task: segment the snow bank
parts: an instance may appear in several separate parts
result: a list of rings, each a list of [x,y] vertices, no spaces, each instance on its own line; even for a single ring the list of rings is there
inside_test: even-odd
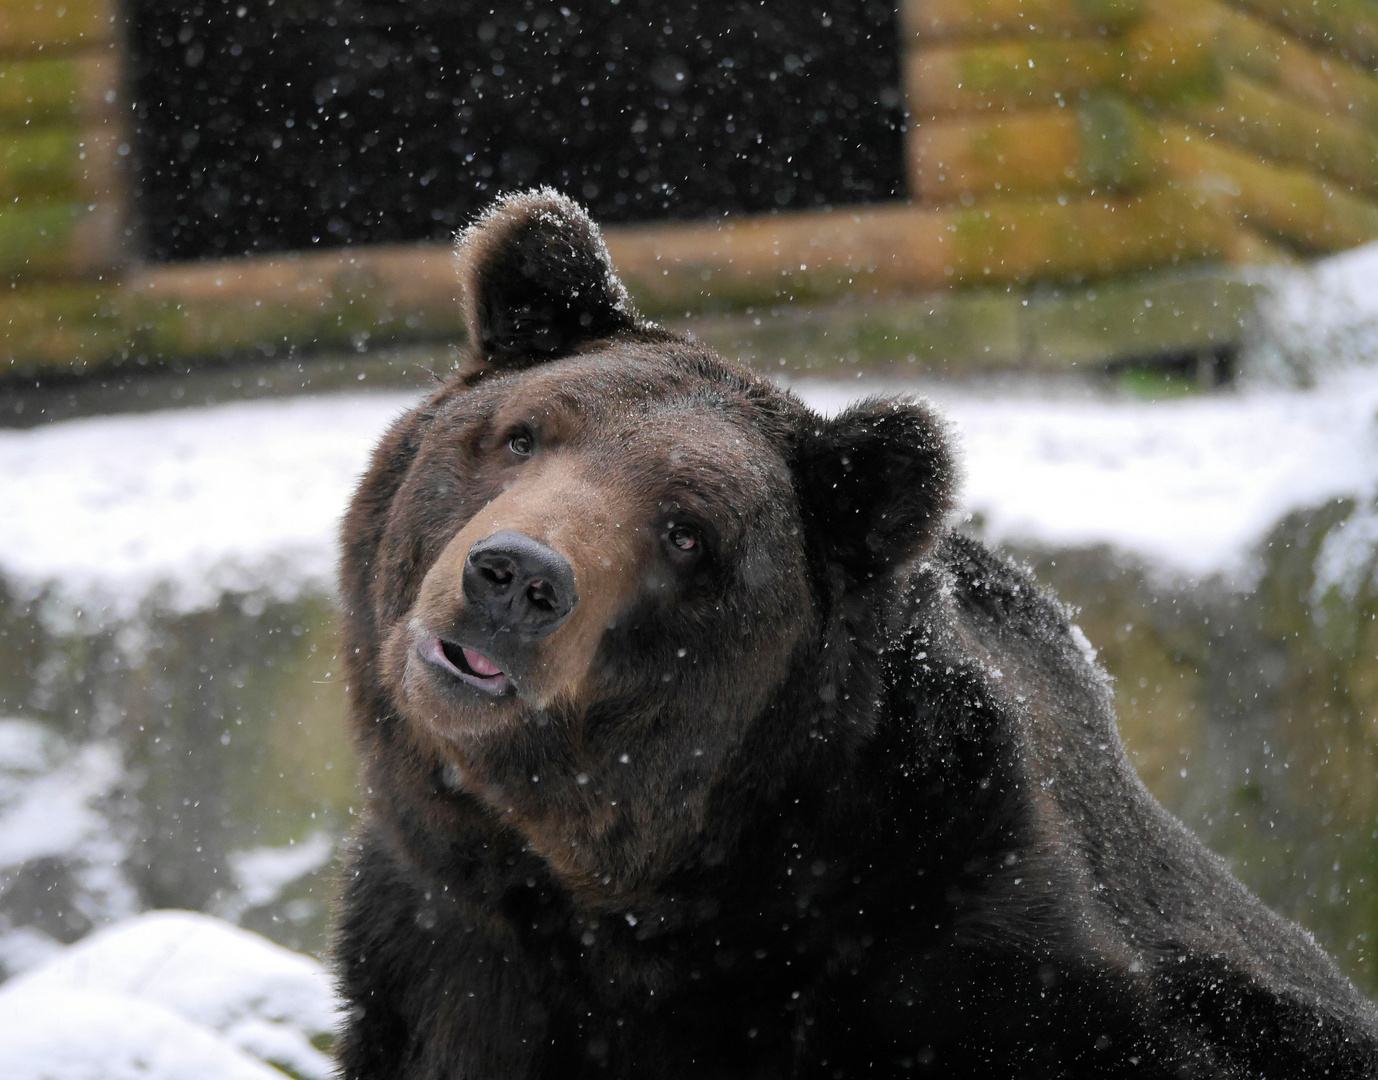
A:
[[[222,921],[197,913],[164,911],[142,915],[107,928],[62,951],[54,960],[0,987],[0,1047],[5,1048],[5,1080],[31,1076],[59,1080],[122,1076],[256,1080],[281,1075],[257,1063],[264,1060],[310,1080],[327,1080],[332,1062],[311,1042],[331,1035],[339,1020],[329,978],[319,963]],[[19,1046],[31,1071],[11,1072],[10,1045]],[[134,1061],[148,1062],[145,1072],[134,1071]]]
[[[1117,398],[1025,399],[986,396],[931,386],[932,396],[953,423],[967,466],[962,498],[966,510],[980,515],[992,539],[1069,546],[1109,544],[1134,553],[1163,568],[1199,578],[1218,573],[1248,581],[1250,551],[1286,512],[1339,496],[1368,494],[1378,488],[1378,369],[1357,369],[1335,374],[1310,391],[1271,388],[1150,403]],[[854,395],[839,384],[807,383],[797,388],[812,405],[831,413]],[[901,393],[906,387],[894,383],[883,390]]]
[[[1261,377],[1310,383],[1330,372],[1352,366],[1378,363],[1378,243],[1370,244],[1315,263],[1309,267],[1271,270],[1264,280],[1272,294],[1269,302],[1260,305],[1256,339],[1246,353],[1246,370]]]
[[[158,585],[171,585],[170,606],[190,611],[213,603],[224,589],[294,593],[304,588],[326,590],[334,574],[333,534],[339,515],[375,441],[393,417],[412,404],[417,395],[357,393],[89,419],[29,430],[0,432],[0,568],[21,587],[56,583],[75,601],[127,615]]]
[[[161,585],[168,605],[187,610],[213,603],[225,587],[285,596],[331,587],[337,522],[376,439],[416,395],[358,393],[76,421],[29,431],[0,432],[0,572],[23,589],[54,585],[77,604],[115,616],[126,615]],[[931,394],[955,422],[967,464],[966,507],[982,516],[993,538],[1064,544],[1112,544],[1193,576],[1243,569],[1249,550],[1284,511],[1334,496],[1371,492],[1378,476],[1373,413],[1378,401],[1378,369],[1341,372],[1310,391],[1270,388],[1151,404],[1122,398],[993,396],[942,384],[802,381],[797,388],[809,403],[829,411],[867,393],[917,391]]]
[[[241,1051],[221,1035],[187,1021],[160,1006],[141,1000],[70,991],[54,993],[0,994],[0,1050],[5,1080],[264,1080],[284,1080],[284,1074]]]

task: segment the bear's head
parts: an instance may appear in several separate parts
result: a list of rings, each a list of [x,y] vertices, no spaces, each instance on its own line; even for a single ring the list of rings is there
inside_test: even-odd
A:
[[[443,831],[449,811],[491,816],[494,828],[511,830],[576,891],[625,895],[701,846],[720,852],[724,838],[712,836],[713,801],[729,789],[768,792],[807,745],[854,738],[873,686],[878,615],[893,599],[897,570],[929,549],[950,503],[954,469],[940,423],[919,403],[877,398],[826,420],[766,379],[724,361],[702,344],[647,324],[634,312],[595,226],[578,206],[549,190],[506,197],[462,235],[459,252],[470,346],[462,372],[396,425],[379,449],[345,523],[343,578],[346,652],[356,724],[375,789],[410,792],[420,819]]]

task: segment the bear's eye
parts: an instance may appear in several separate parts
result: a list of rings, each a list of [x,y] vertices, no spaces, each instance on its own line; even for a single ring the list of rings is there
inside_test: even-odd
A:
[[[511,452],[520,457],[530,456],[534,449],[534,438],[530,431],[523,429],[518,429],[509,436],[507,445]]]
[[[668,530],[665,538],[667,543],[678,552],[684,555],[696,555],[700,553],[702,548],[702,539],[699,531],[692,526],[685,524],[672,524]]]

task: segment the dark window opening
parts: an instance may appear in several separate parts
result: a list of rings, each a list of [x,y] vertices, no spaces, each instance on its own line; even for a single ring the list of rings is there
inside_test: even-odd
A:
[[[499,191],[548,183],[584,201],[605,224],[849,204],[903,196],[903,109],[895,8],[891,0],[851,0],[829,5],[773,0],[686,5],[649,0],[519,0],[513,3],[230,0],[191,5],[142,0],[131,27],[136,118],[137,194],[145,254],[158,261],[368,242],[444,239]]]

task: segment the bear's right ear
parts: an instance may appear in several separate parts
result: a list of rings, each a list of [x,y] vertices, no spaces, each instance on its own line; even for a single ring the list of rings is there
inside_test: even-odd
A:
[[[617,278],[600,232],[585,210],[550,187],[502,197],[458,237],[457,255],[463,295],[463,312],[469,339],[469,370],[518,370],[570,352],[584,342],[636,328],[638,320],[621,281]]]

